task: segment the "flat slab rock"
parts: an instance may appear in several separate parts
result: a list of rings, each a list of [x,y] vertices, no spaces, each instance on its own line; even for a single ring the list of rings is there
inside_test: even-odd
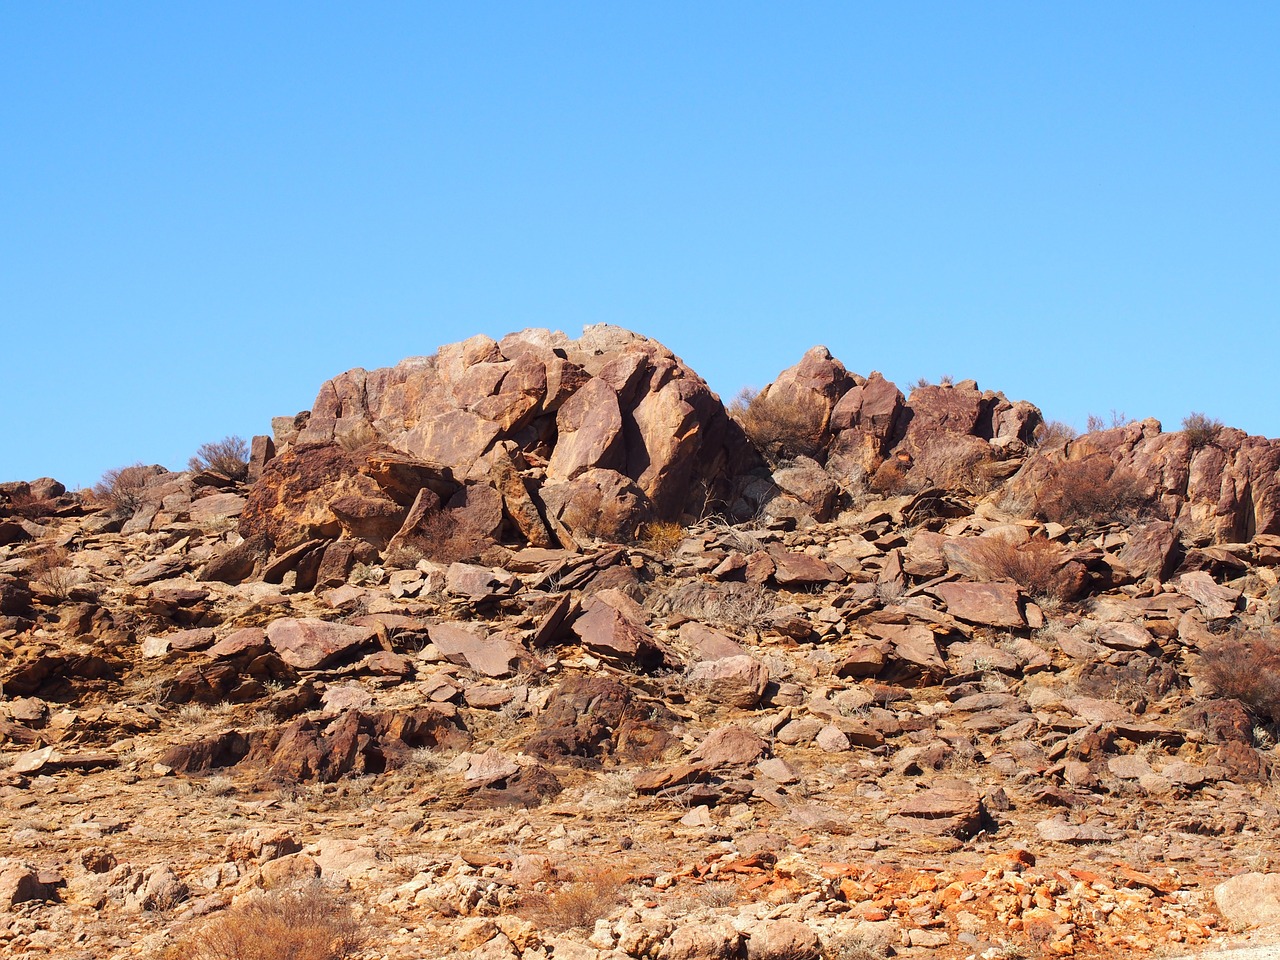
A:
[[[891,823],[918,832],[941,836],[951,836],[964,839],[976,835],[983,827],[986,816],[981,797],[976,787],[967,781],[957,780],[945,780],[907,800],[899,807]]]
[[[999,582],[987,583],[955,582],[937,585],[932,591],[946,603],[948,613],[957,618],[977,625],[1015,628],[1025,626],[1026,622],[1019,604],[1021,593],[1015,584]]]
[[[499,634],[483,635],[451,623],[443,623],[430,626],[428,632],[431,641],[445,658],[456,665],[465,666],[484,676],[499,678],[511,676],[518,670],[520,661],[525,654],[524,648]]]
[[[1036,825],[1036,830],[1043,840],[1052,842],[1076,844],[1108,843],[1119,839],[1120,834],[1112,830],[1088,824],[1072,824],[1061,818],[1055,818],[1043,821]]]
[[[312,618],[286,618],[272,622],[266,629],[267,639],[281,659],[295,668],[307,670],[323,668],[375,640],[376,631],[370,628],[330,622]]]

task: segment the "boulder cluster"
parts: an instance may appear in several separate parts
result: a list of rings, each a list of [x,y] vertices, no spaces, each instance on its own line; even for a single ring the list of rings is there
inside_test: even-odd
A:
[[[1201,945],[1280,920],[1280,801],[1272,786],[1280,734],[1280,443],[1226,428],[1165,434],[1153,420],[1052,440],[1036,407],[962,381],[901,391],[878,374],[854,375],[820,346],[731,411],[665,346],[603,325],[576,339],[543,330],[472,339],[379,371],[352,370],[324,384],[311,411],[275,420],[273,435],[255,438],[245,475],[134,467],[118,485],[73,493],[51,479],[0,483],[0,953],[18,957],[194,956],[217,923],[320,882],[369,935],[351,956],[491,960],[808,960],[863,957],[1110,956]]]

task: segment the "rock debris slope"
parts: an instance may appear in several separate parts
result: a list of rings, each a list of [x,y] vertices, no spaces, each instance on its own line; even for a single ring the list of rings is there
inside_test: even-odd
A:
[[[1164,434],[1153,420],[1051,442],[1036,408],[964,382],[901,391],[878,374],[857,375],[817,347],[731,416],[697,375],[659,343],[614,327],[591,327],[578,340],[544,330],[466,341],[380,371],[352,370],[324,384],[313,407],[255,439],[248,479],[149,468],[128,502],[69,492],[52,479],[0,484],[0,940],[5,956],[86,958],[185,955],[211,921],[258,895],[318,880],[353,904],[370,958],[472,957],[476,960],[1109,956],[1208,943],[1279,915],[1273,770],[1280,708],[1280,519],[1275,491],[1280,444],[1228,429]]]

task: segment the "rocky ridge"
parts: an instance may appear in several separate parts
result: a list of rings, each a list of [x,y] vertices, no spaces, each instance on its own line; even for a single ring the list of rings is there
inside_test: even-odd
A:
[[[154,957],[238,899],[316,877],[345,891],[372,932],[367,957],[583,958],[1115,955],[1218,940],[1275,911],[1275,721],[1265,701],[1227,697],[1214,657],[1273,649],[1280,601],[1279,443],[1224,428],[1205,440],[1140,422],[1058,443],[1037,443],[1040,411],[965,382],[900,391],[877,374],[859,376],[816,347],[732,418],[701,379],[657,342],[602,326],[575,340],[544,330],[468,341],[381,371],[351,371],[324,384],[311,411],[276,421],[272,437],[255,438],[248,479],[155,469],[128,509],[114,509],[50,480],[0,484],[0,941],[12,957]],[[564,899],[587,891],[589,909],[568,916]]]

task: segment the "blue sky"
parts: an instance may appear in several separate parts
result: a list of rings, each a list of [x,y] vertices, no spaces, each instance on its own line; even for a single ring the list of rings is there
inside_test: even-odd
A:
[[[711,3],[37,4],[0,1],[0,357],[0,480],[52,475],[73,486],[92,484],[104,469],[140,460],[179,468],[204,440],[269,432],[270,417],[308,408],[323,380],[352,366],[381,367],[476,333],[615,322],[664,341],[727,398],[744,385],[760,386],[819,342],[859,373],[879,369],[904,388],[918,377],[969,377],[1082,428],[1088,413],[1156,416],[1171,430],[1193,409],[1266,436],[1280,436],[1274,377],[1280,344],[1280,10],[1274,3]]]

